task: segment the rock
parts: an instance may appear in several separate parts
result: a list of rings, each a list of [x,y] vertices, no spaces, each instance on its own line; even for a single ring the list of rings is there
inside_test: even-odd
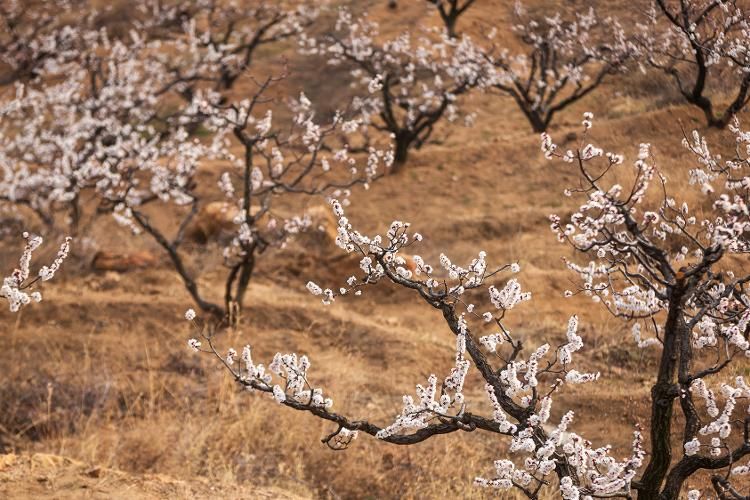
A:
[[[301,239],[306,243],[313,243],[322,247],[319,249],[326,253],[336,252],[335,241],[338,234],[337,232],[338,222],[329,206],[318,205],[307,208],[304,213],[310,218],[310,226],[305,232],[301,234]]]
[[[0,471],[15,465],[18,459],[17,455],[13,454],[7,454],[5,455],[0,455]]]
[[[120,273],[113,271],[105,271],[102,275],[100,274],[88,276],[85,281],[87,287],[95,291],[105,291],[114,289],[120,287],[121,277]]]
[[[563,144],[564,145],[578,140],[578,134],[575,132],[570,132],[565,135],[565,136]]]
[[[125,253],[106,251],[100,251],[96,253],[92,262],[92,268],[97,271],[114,271],[122,273],[138,269],[154,267],[158,264],[159,260],[153,253],[146,251],[140,251],[129,253]]]
[[[402,257],[404,258],[405,262],[403,266],[406,269],[413,273],[415,273],[417,268],[417,266],[416,262],[413,257],[414,256],[408,255],[403,255]]]
[[[337,222],[329,206],[317,205],[303,209],[297,213],[287,214],[278,211],[274,212],[275,216],[271,216],[265,212],[256,223],[256,228],[262,233],[272,233],[281,231],[284,226],[284,218],[291,219],[295,216],[309,216],[310,226],[299,234],[306,243],[325,245],[325,251],[330,251],[337,235]],[[197,243],[204,244],[210,241],[217,241],[225,245],[237,233],[238,225],[234,222],[238,214],[237,205],[224,201],[209,202],[201,207],[186,231],[186,239]],[[260,206],[251,206],[251,213],[255,214],[260,210]]]
[[[97,466],[95,466],[85,471],[85,475],[92,478],[100,478],[102,475],[102,468]]]
[[[231,236],[236,231],[237,227],[234,220],[238,213],[237,205],[223,201],[217,201],[208,203],[202,206],[194,217],[187,229],[185,235],[187,239],[199,243],[206,243],[212,240],[221,240]]]

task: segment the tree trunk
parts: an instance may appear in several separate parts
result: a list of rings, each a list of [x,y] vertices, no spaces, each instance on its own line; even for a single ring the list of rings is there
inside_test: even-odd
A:
[[[225,305],[226,315],[230,322],[237,319],[232,317],[235,311],[237,313],[241,312],[243,300],[252,276],[255,264],[254,249],[248,249],[249,254],[245,257],[243,261],[233,266],[225,284]]]
[[[683,314],[683,301],[686,291],[683,284],[679,284],[671,290],[668,314],[664,332],[664,344],[657,379],[651,390],[652,407],[650,436],[651,440],[651,458],[638,485],[638,500],[652,500],[661,499],[660,490],[672,460],[671,437],[674,401],[680,395],[676,382],[676,370],[678,365],[681,343],[689,341],[688,330]]]
[[[397,134],[395,139],[394,150],[394,160],[389,172],[394,174],[400,171],[406,162],[408,158],[409,147],[410,147],[412,140],[410,136],[405,134]]]
[[[452,12],[444,19],[447,31],[448,37],[451,39],[457,39],[457,34],[455,26],[457,21],[458,15]]]
[[[535,132],[540,134],[546,131],[549,123],[542,119],[539,113],[534,111],[529,111],[526,115],[534,131]]]

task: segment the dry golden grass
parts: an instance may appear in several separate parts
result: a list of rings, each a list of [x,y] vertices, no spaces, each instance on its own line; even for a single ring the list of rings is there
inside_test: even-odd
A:
[[[319,442],[331,427],[312,417],[280,408],[269,398],[238,391],[212,359],[190,354],[184,344],[192,333],[181,315],[191,303],[178,278],[166,265],[122,275],[90,273],[85,257],[69,263],[45,294],[45,302],[15,315],[0,310],[4,346],[0,359],[0,451],[53,453],[106,469],[163,474],[191,483],[201,477],[227,492],[252,492],[254,487],[275,487],[296,496],[327,498],[481,498],[489,494],[471,487],[473,476],[491,473],[492,461],[502,456],[507,443],[479,433],[442,436],[413,447],[397,447],[363,437],[345,452],[332,452]],[[369,191],[358,191],[347,215],[365,231],[381,231],[395,218],[405,219],[426,236],[419,253],[432,262],[443,251],[458,261],[470,259],[481,248],[493,263],[521,262],[523,285],[534,293],[534,300],[514,312],[508,324],[530,344],[562,339],[568,315],[578,313],[583,327],[585,368],[603,371],[597,384],[565,391],[554,406],[553,421],[570,407],[578,413],[573,429],[598,444],[611,443],[625,456],[635,424],[646,428],[653,354],[638,352],[625,326],[582,299],[562,299],[573,278],[559,260],[570,251],[555,242],[546,218],[551,213],[569,214],[573,207],[560,191],[575,173],[541,158],[538,140],[510,99],[476,95],[466,100],[479,114],[474,129],[437,130],[438,142],[414,154],[402,174],[385,178]],[[264,257],[249,292],[241,327],[220,339],[221,346],[252,344],[256,358],[268,360],[278,350],[291,350],[311,356],[313,381],[333,397],[337,411],[385,424],[400,410],[400,397],[432,373],[445,374],[451,364],[453,339],[436,313],[402,290],[387,287],[324,308],[303,289],[307,279],[333,284],[343,281],[353,263],[330,258],[337,250],[314,244],[318,261],[301,253],[310,243],[303,238],[287,250]],[[568,133],[579,133],[581,112],[591,110],[596,116],[593,138],[604,147],[633,158],[640,142],[652,142],[659,167],[690,202],[700,199],[684,186],[690,158],[680,145],[681,129],[702,128],[701,115],[680,103],[662,77],[634,75],[605,87],[559,117],[550,133],[561,144]],[[92,225],[93,242],[80,244],[79,253],[89,255],[91,249],[157,249],[147,238],[133,239],[106,219]],[[335,79],[325,78],[325,87],[304,74],[317,66],[286,51],[291,67],[301,69],[279,91],[301,88],[319,101],[346,90]],[[371,2],[372,14],[396,33],[420,18],[425,11],[409,3],[392,15],[381,2]],[[218,253],[207,251],[194,262],[202,267],[200,283],[220,297]],[[509,2],[496,0],[480,3],[473,16],[506,22]],[[2,270],[12,268],[18,241],[3,234]],[[258,64],[260,74],[279,69],[279,53],[268,50]],[[469,401],[484,401],[477,375],[468,378]],[[709,130],[712,143],[731,145],[729,136]],[[0,477],[0,494],[12,494],[14,482]],[[184,496],[211,497],[212,493],[199,487]],[[183,496],[175,491],[154,497]]]

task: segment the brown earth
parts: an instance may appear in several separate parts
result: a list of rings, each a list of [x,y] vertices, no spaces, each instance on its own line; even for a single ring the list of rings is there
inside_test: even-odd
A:
[[[18,500],[45,497],[60,499],[154,500],[164,498],[204,499],[217,498],[245,498],[295,500],[303,500],[311,496],[292,494],[278,488],[256,488],[245,486],[215,484],[205,479],[177,480],[164,475],[154,474],[135,475],[116,470],[92,466],[79,461],[51,454],[37,453],[32,455],[0,454],[0,495],[9,500]]]

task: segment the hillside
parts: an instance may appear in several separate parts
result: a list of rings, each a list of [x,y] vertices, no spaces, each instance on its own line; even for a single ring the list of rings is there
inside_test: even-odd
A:
[[[190,481],[178,480],[162,475],[134,475],[115,470],[87,465],[78,461],[55,455],[38,453],[30,456],[9,454],[0,455],[0,492],[4,498],[11,499],[39,498],[52,495],[59,499],[91,498],[96,499],[128,499],[147,500],[165,498],[207,499],[219,497],[300,500],[310,497],[291,494],[277,488],[256,488],[233,485],[228,487],[210,483],[206,480],[194,479]]]
[[[486,498],[493,494],[470,486],[474,476],[491,473],[493,460],[500,458],[508,445],[478,433],[455,433],[409,447],[390,445],[362,436],[346,452],[333,452],[319,441],[334,429],[314,417],[281,408],[270,398],[240,391],[213,359],[190,352],[185,342],[194,334],[182,315],[193,303],[159,247],[145,236],[134,238],[106,217],[93,222],[90,235],[74,242],[74,256],[45,291],[45,300],[14,314],[0,308],[4,345],[0,360],[0,454],[0,495],[5,498]],[[356,188],[346,214],[362,232],[384,233],[393,219],[409,221],[425,238],[418,253],[434,263],[443,252],[456,262],[468,262],[483,249],[491,265],[518,262],[522,269],[519,280],[535,299],[514,310],[507,323],[530,347],[545,340],[556,346],[564,337],[568,316],[578,313],[584,345],[582,370],[600,371],[603,377],[592,386],[565,389],[552,408],[553,422],[567,409],[576,410],[574,429],[599,445],[611,443],[621,457],[628,454],[634,427],[647,425],[655,352],[638,350],[627,326],[582,297],[563,298],[575,279],[560,259],[573,255],[549,230],[550,213],[569,214],[575,206],[561,191],[577,176],[572,167],[543,159],[540,142],[510,98],[475,93],[463,103],[478,113],[474,127],[438,128],[433,142],[413,154],[402,172],[379,179],[367,190]],[[444,376],[452,365],[455,341],[439,313],[402,289],[386,286],[324,306],[304,289],[308,279],[329,286],[340,286],[358,265],[320,234],[303,234],[284,250],[270,250],[258,264],[239,327],[220,336],[220,347],[252,345],[255,359],[268,363],[277,351],[309,355],[314,386],[323,387],[341,413],[386,424],[400,411],[402,394],[409,394],[432,373]],[[670,189],[685,191],[692,158],[681,146],[682,131],[696,128],[728,151],[734,146],[731,134],[704,129],[701,113],[682,103],[663,76],[635,72],[609,84],[561,114],[549,132],[560,145],[581,140],[581,113],[594,112],[593,141],[632,160],[641,142],[651,142],[660,171],[670,179]],[[285,57],[292,71],[283,88],[303,91],[323,109],[331,108],[326,96],[345,95],[347,87],[320,69],[315,80],[305,74],[319,66],[286,45],[282,49],[264,50],[253,71],[272,72]],[[159,264],[123,273],[93,271],[90,264],[95,250],[130,251],[144,248],[158,257]],[[401,1],[397,12],[388,11],[384,1],[348,2],[360,9],[371,5],[371,16],[396,33],[426,15],[421,3]],[[192,266],[201,270],[199,281],[213,297],[222,298],[220,250],[209,244]],[[10,213],[1,233],[0,269],[12,269],[21,246],[15,214]],[[480,0],[467,22],[507,23],[511,1]],[[488,410],[479,376],[470,372],[466,396]],[[599,1],[561,0],[563,7],[576,9]],[[44,235],[50,246],[39,262],[53,253],[57,235]],[[607,3],[627,16],[628,1]],[[323,205],[322,199],[292,201],[305,206]],[[156,220],[169,220],[165,212],[153,214]],[[224,165],[210,163],[205,168],[219,170]],[[540,10],[550,2],[533,1]]]

